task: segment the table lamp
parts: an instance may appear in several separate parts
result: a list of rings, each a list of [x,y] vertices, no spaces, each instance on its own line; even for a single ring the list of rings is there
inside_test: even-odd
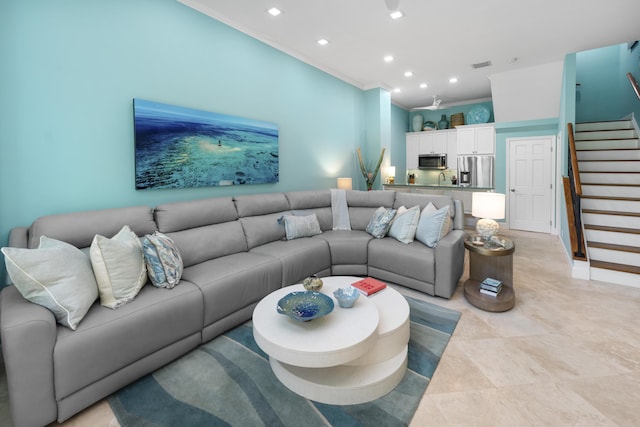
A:
[[[483,239],[488,240],[498,232],[499,226],[495,219],[501,219],[505,218],[505,194],[490,192],[472,192],[472,217],[479,218],[476,225],[476,231]]]
[[[346,177],[342,178],[337,178],[337,188],[340,189],[347,190],[351,190],[352,188],[352,178],[348,177],[349,178]]]
[[[393,184],[395,180],[395,176],[396,170],[395,166],[388,166],[387,169],[387,179],[389,184]]]

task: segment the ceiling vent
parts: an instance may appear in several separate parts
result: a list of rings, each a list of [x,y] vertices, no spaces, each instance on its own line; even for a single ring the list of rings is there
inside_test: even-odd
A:
[[[477,69],[491,66],[493,62],[489,61],[485,61],[485,62],[476,63],[471,65],[471,66],[473,69]]]

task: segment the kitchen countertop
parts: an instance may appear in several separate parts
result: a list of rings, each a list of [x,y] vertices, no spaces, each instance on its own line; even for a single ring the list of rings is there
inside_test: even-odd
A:
[[[493,187],[478,187],[466,186],[454,185],[448,184],[450,185],[426,184],[412,184],[396,182],[392,184],[382,184],[385,186],[394,187],[392,186],[412,187],[425,188],[429,188],[440,189],[438,188],[447,189],[470,190],[493,190]]]

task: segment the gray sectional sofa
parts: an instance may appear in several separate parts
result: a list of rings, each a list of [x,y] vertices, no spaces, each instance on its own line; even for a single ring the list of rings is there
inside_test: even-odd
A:
[[[96,233],[110,237],[126,224],[139,236],[159,231],[172,238],[180,251],[184,265],[181,283],[171,290],[145,285],[134,300],[114,310],[94,303],[75,331],[58,324],[50,310],[25,300],[14,286],[5,287],[1,293],[0,310],[0,330],[13,421],[16,426],[36,426],[64,420],[129,383],[149,373],[250,318],[257,302],[275,289],[300,282],[309,275],[368,275],[432,295],[448,298],[453,294],[463,270],[464,258],[462,205],[449,197],[379,191],[346,191],[351,230],[332,231],[331,192],[321,190],[224,197],[164,204],[155,207],[134,207],[56,215],[39,218],[29,227],[11,230],[9,246],[35,249],[42,235],[67,242],[86,251]],[[375,239],[364,231],[376,207],[420,206],[422,210],[430,201],[438,208],[449,205],[453,216],[453,229],[432,249],[419,242],[404,244],[390,237]],[[311,237],[283,241],[285,233],[277,218],[295,211],[314,212],[323,233]]]

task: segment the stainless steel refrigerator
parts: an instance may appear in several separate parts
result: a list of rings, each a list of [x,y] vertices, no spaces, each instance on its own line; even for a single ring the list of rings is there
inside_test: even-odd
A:
[[[458,182],[459,186],[464,187],[468,186],[473,187],[494,187],[494,156],[458,156],[457,164],[458,176]]]

